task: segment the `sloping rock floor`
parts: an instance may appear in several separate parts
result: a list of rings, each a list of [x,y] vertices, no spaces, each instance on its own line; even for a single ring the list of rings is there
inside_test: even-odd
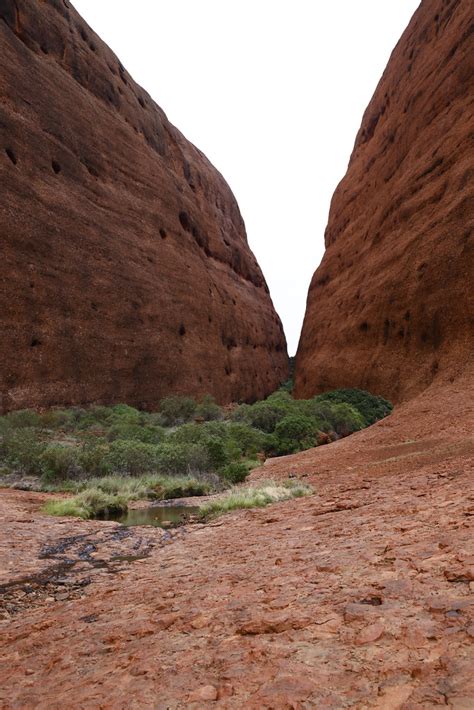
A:
[[[259,510],[235,513],[207,525],[189,526],[170,532],[146,527],[123,531],[117,524],[47,518],[38,512],[42,495],[12,490],[0,491],[2,531],[0,552],[3,614],[0,629],[0,706],[6,709],[121,708],[379,708],[385,710],[446,707],[458,710],[474,708],[474,455],[472,393],[466,386],[429,392],[363,433],[301,455],[274,460],[254,474],[255,478],[299,476],[313,484],[315,495]],[[445,412],[456,411],[456,421]]]

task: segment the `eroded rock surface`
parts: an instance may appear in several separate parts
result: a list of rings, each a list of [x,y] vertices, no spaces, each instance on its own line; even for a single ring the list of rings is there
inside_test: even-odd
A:
[[[71,584],[66,597],[53,588],[28,600],[31,590],[7,603],[14,605],[0,624],[1,707],[11,710],[114,707],[159,708],[311,708],[405,710],[442,707],[465,710],[474,706],[473,666],[474,662],[474,488],[473,391],[471,379],[444,391],[431,389],[369,429],[329,445],[297,455],[270,461],[253,476],[260,478],[298,476],[313,485],[315,494],[260,510],[234,513],[205,526],[187,526],[175,539],[163,540],[163,531],[137,532],[149,549],[144,559],[121,564],[114,574],[112,566],[87,569],[89,583],[78,589]],[[11,581],[51,563],[38,558],[39,552],[81,532],[96,540],[100,560],[116,555],[116,541],[105,541],[112,528],[110,523],[99,545],[97,524],[48,518],[38,514],[32,493],[0,491],[1,538],[0,567]],[[457,409],[458,419],[445,415],[449,407]]]
[[[458,0],[424,0],[398,43],[362,121],[348,169],[333,198],[325,237],[326,253],[312,280],[296,366],[296,392],[301,398],[341,386],[360,387],[400,402],[408,399],[434,381],[456,378],[472,355],[474,326],[473,273],[474,169],[472,139],[474,56],[472,4]]]
[[[263,276],[248,245],[243,220],[227,183],[203,155],[175,129],[149,95],[134,82],[118,59],[65,0],[1,0],[0,5],[0,127],[1,334],[0,405],[5,410],[29,406],[120,401],[151,408],[167,393],[212,394],[221,402],[257,399],[271,393],[287,375],[286,342]]]

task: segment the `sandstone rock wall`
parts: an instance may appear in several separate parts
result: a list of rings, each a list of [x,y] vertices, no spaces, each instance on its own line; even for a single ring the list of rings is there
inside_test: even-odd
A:
[[[326,253],[311,282],[296,366],[296,393],[300,398],[340,386],[358,386],[400,401],[410,398],[435,381],[455,380],[472,358],[474,340],[473,171],[474,62],[473,3],[460,0],[424,0],[393,52],[385,72],[364,115],[347,172],[333,196],[325,238]]]
[[[0,0],[0,236],[1,240],[0,387],[2,409],[61,404],[122,401],[151,408],[168,393],[214,394],[220,402],[260,398],[271,392],[287,375],[286,341],[263,276],[247,243],[244,223],[228,184],[203,155],[175,129],[149,95],[134,82],[118,59],[80,17],[68,0]]]

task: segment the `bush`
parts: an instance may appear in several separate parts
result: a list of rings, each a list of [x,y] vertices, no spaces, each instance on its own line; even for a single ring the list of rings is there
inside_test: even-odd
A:
[[[44,480],[47,481],[69,478],[82,472],[80,460],[80,452],[77,447],[54,444],[50,444],[45,448],[40,457],[40,465]]]
[[[317,429],[317,425],[313,419],[297,414],[290,414],[280,421],[277,425],[275,431],[275,436],[277,440],[278,454],[287,454],[297,452],[314,446],[316,443],[315,437]]]
[[[220,408],[215,401],[213,397],[209,395],[205,395],[200,404],[198,404],[195,411],[195,415],[202,418],[206,421],[218,420],[223,418],[222,412]]]
[[[366,427],[385,417],[392,411],[393,405],[387,400],[380,396],[373,395],[366,391],[357,389],[339,389],[317,396],[314,400],[318,402],[341,403],[345,403],[350,405],[357,409],[363,418]]]
[[[106,458],[109,451],[109,444],[103,439],[97,437],[83,443],[81,448],[79,462],[83,472],[89,476],[103,476],[111,473],[111,467]]]
[[[341,403],[339,404],[334,404],[331,408],[330,422],[335,432],[340,436],[347,436],[354,432],[364,428],[364,420],[361,414],[353,407],[345,403]]]
[[[126,404],[118,404],[110,407],[110,414],[108,419],[118,423],[119,422],[133,424],[139,424],[141,420],[142,416],[141,412],[135,408],[130,406]]]
[[[47,429],[68,429],[74,426],[75,422],[75,410],[61,409],[52,409],[41,414],[41,425]]]
[[[1,456],[6,464],[15,471],[25,474],[41,475],[41,457],[46,445],[39,437],[38,431],[32,428],[21,428],[16,430],[12,430],[8,429],[4,436],[0,449]]]
[[[148,473],[156,470],[158,458],[158,447],[154,445],[136,441],[116,440],[111,444],[108,452],[105,456],[103,462],[111,472],[129,475],[138,475]]]
[[[237,484],[243,482],[247,477],[249,473],[247,466],[243,463],[239,462],[232,462],[227,465],[223,467],[219,473],[219,476],[224,480],[232,484]]]
[[[184,475],[192,473],[200,473],[207,472],[210,468],[209,455],[205,447],[201,444],[183,444],[172,442],[167,442],[159,447],[157,459],[157,468],[161,473],[169,475]]]
[[[258,402],[251,406],[247,405],[241,405],[235,412],[233,416],[234,421],[239,421],[244,422],[251,426],[267,433],[272,433],[279,421],[284,418],[288,411],[288,404],[279,401],[273,402],[266,401]]]
[[[189,421],[193,416],[196,410],[196,403],[192,398],[180,396],[171,396],[161,400],[160,405],[160,413],[162,414],[164,422],[166,426],[175,426]]]
[[[244,456],[255,456],[258,452],[266,450],[269,442],[270,436],[261,431],[243,423],[233,422],[228,425],[228,434],[231,439],[240,449]]]
[[[10,412],[6,415],[5,419],[9,427],[13,429],[28,428],[37,428],[41,426],[41,416],[33,410],[27,409]]]
[[[121,422],[112,425],[107,433],[108,440],[121,440],[140,441],[144,443],[158,444],[165,440],[165,430],[161,427],[135,424],[133,423]]]

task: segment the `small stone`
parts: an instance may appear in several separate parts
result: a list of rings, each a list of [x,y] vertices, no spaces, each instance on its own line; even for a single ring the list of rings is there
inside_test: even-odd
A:
[[[383,624],[379,623],[375,623],[363,629],[357,637],[355,641],[357,645],[362,645],[374,642],[378,640],[384,633],[385,629]]]
[[[164,615],[160,617],[155,621],[155,625],[156,629],[161,630],[166,630],[180,618],[178,613],[170,613]]]
[[[197,630],[202,629],[209,625],[210,617],[205,616],[201,615],[194,619],[190,622],[191,627]]]
[[[427,604],[428,608],[431,612],[438,613],[443,613],[446,609],[446,602],[438,598],[436,598],[428,600]]]
[[[218,697],[218,691],[214,686],[210,685],[206,685],[196,690],[189,696],[188,700],[189,702],[210,701],[216,701]]]

